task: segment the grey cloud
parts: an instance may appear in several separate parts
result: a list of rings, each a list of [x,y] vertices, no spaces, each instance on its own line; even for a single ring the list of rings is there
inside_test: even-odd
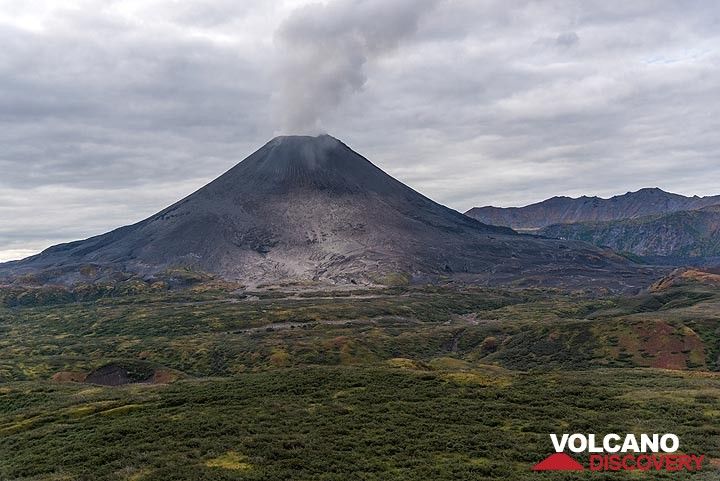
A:
[[[214,164],[229,166],[250,145],[266,137],[269,93],[262,89],[264,72],[252,65],[258,59],[238,54],[235,47],[217,46],[201,39],[183,37],[153,41],[153,37],[165,32],[150,32],[107,17],[90,29],[91,19],[75,13],[54,19],[43,34],[7,28],[0,32],[0,39],[6,39],[2,55],[9,61],[0,63],[0,120],[3,126],[0,136],[4,146],[0,153],[0,166],[7,167],[0,184],[32,186],[53,183],[128,185],[147,182],[149,178],[170,179],[192,176],[199,165]],[[12,169],[12,165],[22,165],[23,169]]]
[[[574,32],[566,32],[559,34],[555,40],[556,44],[563,47],[570,47],[577,44],[579,41],[579,36]]]
[[[185,195],[239,161],[270,138],[281,123],[288,130],[320,128],[340,138],[392,174],[423,193],[458,210],[486,204],[519,205],[558,195],[611,195],[650,186],[696,195],[720,193],[720,142],[715,134],[720,128],[720,33],[717,29],[720,7],[712,2],[658,2],[445,0],[434,3],[335,0],[321,4],[293,2],[231,2],[227,0],[127,2],[82,1],[83,8],[55,10],[38,29],[0,20],[0,232],[0,252],[19,252],[94,234],[138,220]],[[40,2],[26,2],[24,18],[41,18]]]

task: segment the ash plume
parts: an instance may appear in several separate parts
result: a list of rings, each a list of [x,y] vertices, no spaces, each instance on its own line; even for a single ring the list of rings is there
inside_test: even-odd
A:
[[[281,25],[275,35],[275,41],[280,50],[278,70],[279,90],[275,98],[274,113],[281,131],[287,133],[318,133],[322,131],[322,119],[334,110],[349,96],[362,89],[367,80],[366,63],[395,50],[401,42],[414,34],[421,18],[433,8],[438,0],[338,0],[327,4],[313,4],[295,10]]]

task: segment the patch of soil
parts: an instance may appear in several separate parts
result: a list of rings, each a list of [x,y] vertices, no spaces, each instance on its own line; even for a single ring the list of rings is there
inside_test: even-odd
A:
[[[693,367],[705,367],[705,346],[699,336],[691,329],[686,327],[680,328],[671,325],[663,320],[638,322],[633,327],[633,335],[620,339],[620,346],[633,357],[637,365],[658,368],[681,370]]]
[[[87,376],[87,373],[76,371],[61,371],[56,373],[52,376],[51,380],[55,382],[72,382],[81,383],[85,381]]]
[[[177,372],[166,369],[156,369],[153,374],[149,382],[153,384],[168,384],[173,382],[177,380],[181,376]]]
[[[154,369],[144,364],[131,363],[123,364],[113,363],[105,365],[91,372],[84,378],[84,382],[87,383],[108,386],[118,386],[143,383],[148,384],[166,384],[171,383],[180,378],[181,373],[167,368],[160,368]]]
[[[128,384],[132,382],[126,369],[116,364],[108,364],[93,371],[88,375],[84,382],[88,383],[109,386],[116,386]]]
[[[86,379],[86,382],[101,385],[114,386],[137,383],[149,382],[155,371],[153,367],[147,363],[128,360],[129,361],[116,362],[107,364],[91,372]]]

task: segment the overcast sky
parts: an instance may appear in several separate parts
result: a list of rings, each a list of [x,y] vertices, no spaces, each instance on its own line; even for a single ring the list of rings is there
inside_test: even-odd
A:
[[[0,260],[22,257],[59,242],[87,237],[146,217],[205,184],[280,133],[326,132],[340,139],[395,177],[439,202],[462,211],[480,205],[523,205],[555,195],[612,195],[655,185],[681,194],[720,194],[720,3],[709,1],[623,1],[337,0],[321,3],[297,1],[171,0],[82,0],[34,1],[0,0]]]

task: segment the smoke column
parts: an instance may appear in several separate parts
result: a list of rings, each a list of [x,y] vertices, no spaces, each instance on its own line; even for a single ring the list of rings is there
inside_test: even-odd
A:
[[[275,98],[274,113],[278,126],[283,133],[317,133],[321,131],[323,117],[333,111],[349,96],[361,90],[367,81],[365,69],[368,62],[396,49],[401,42],[415,33],[419,20],[433,8],[437,0],[338,0],[325,4],[314,4],[296,9],[281,25],[275,33],[275,42],[280,50],[278,70],[279,90]]]

